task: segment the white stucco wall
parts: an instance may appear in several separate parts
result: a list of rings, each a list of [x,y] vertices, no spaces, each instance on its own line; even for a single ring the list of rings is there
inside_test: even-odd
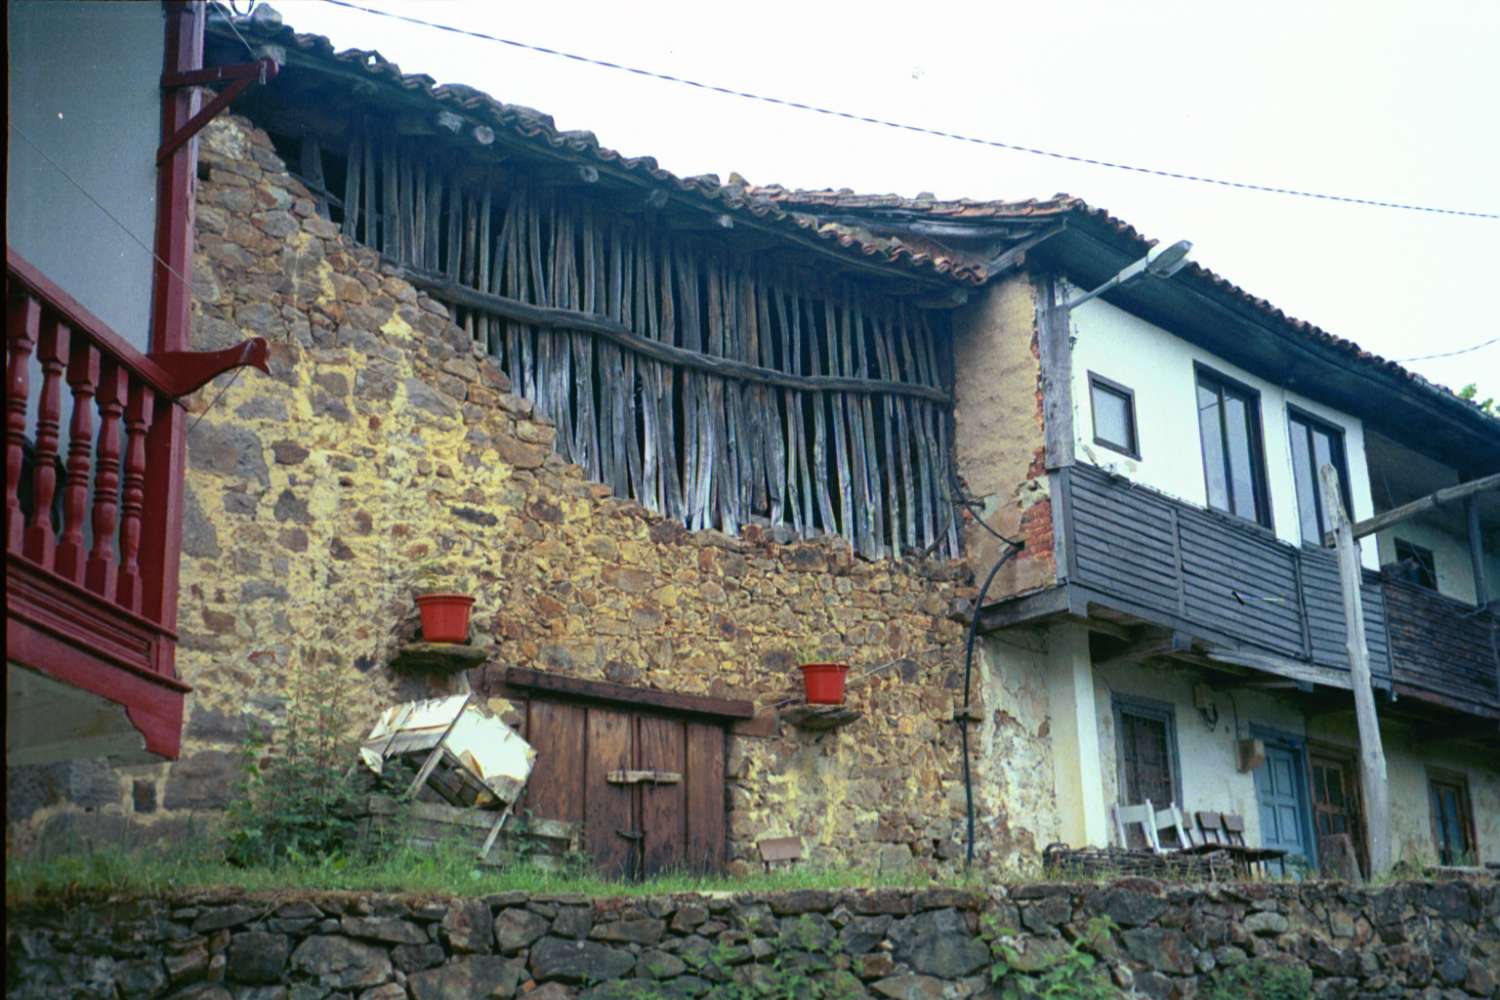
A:
[[[1288,405],[1292,405],[1343,429],[1355,520],[1373,515],[1362,422],[1228,363],[1174,335],[1098,298],[1071,311],[1074,344],[1072,390],[1077,459],[1115,472],[1199,507],[1208,505],[1197,414],[1195,361],[1259,391],[1267,479],[1274,532],[1281,540],[1300,546],[1301,538],[1289,440]],[[1093,423],[1088,378],[1090,371],[1134,390],[1140,460],[1093,443]],[[1363,561],[1371,570],[1379,567],[1374,539],[1363,541]]]
[[[1118,802],[1117,745],[1111,701],[1116,695],[1169,703],[1174,712],[1184,809],[1236,812],[1245,818],[1247,842],[1260,843],[1259,815],[1253,774],[1237,771],[1235,739],[1249,737],[1253,726],[1279,730],[1317,743],[1357,751],[1358,739],[1352,712],[1308,716],[1296,695],[1226,689],[1221,678],[1178,666],[1143,664],[1095,668],[1095,702],[1104,797],[1109,806]],[[1487,759],[1478,751],[1421,741],[1404,725],[1382,724],[1392,805],[1393,859],[1424,863],[1435,862],[1427,786],[1429,768],[1464,774],[1469,786],[1481,861],[1500,862],[1500,761]],[[1217,723],[1210,729],[1193,704],[1193,686],[1209,683],[1218,712]]]

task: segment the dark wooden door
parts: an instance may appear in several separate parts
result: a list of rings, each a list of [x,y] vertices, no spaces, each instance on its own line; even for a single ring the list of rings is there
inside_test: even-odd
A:
[[[583,843],[600,873],[613,878],[635,879],[670,871],[721,872],[725,858],[724,725],[677,714],[586,702],[578,704],[531,696],[527,702],[525,736],[538,753],[521,807],[535,817],[583,823]],[[617,771],[656,771],[677,780],[621,781]]]
[[[1311,782],[1311,794],[1315,832],[1321,844],[1322,838],[1338,834],[1347,834],[1354,846],[1356,855],[1364,865],[1363,823],[1358,794],[1358,787],[1352,758],[1339,754],[1315,751],[1310,753],[1309,763]]]

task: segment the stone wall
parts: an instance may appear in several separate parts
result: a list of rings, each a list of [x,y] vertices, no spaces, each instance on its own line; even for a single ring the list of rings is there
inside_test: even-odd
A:
[[[64,907],[36,904],[7,912],[7,995],[15,997],[163,997],[230,1000],[342,997],[370,1000],[527,996],[536,1000],[774,996],[882,997],[903,1000],[1000,996],[1000,991],[1046,971],[1082,942],[1117,996],[1164,998],[1200,996],[1226,968],[1251,962],[1261,982],[1284,970],[1307,970],[1315,997],[1495,997],[1500,966],[1500,890],[1495,883],[1404,883],[1366,892],[1334,884],[1258,884],[1228,887],[1168,887],[1143,878],[1098,885],[1041,884],[972,892],[887,890],[599,899],[514,893],[471,899],[420,899],[373,895],[184,897]],[[1015,972],[995,985],[990,973],[998,956]]]
[[[743,860],[758,838],[800,834],[813,860],[948,867],[962,850],[964,798],[954,710],[961,697],[963,627],[949,615],[973,590],[963,563],[860,561],[835,537],[787,544],[752,526],[739,538],[684,529],[614,496],[551,454],[553,431],[449,318],[447,310],[383,268],[374,252],[345,242],[286,170],[263,132],[233,116],[214,122],[203,134],[197,198],[194,347],[215,350],[258,334],[272,342],[271,377],[250,371],[207,387],[192,401],[177,668],[192,687],[181,761],[114,772],[96,763],[63,766],[13,785],[29,790],[6,830],[19,847],[48,821],[98,842],[133,836],[120,825],[178,829],[185,816],[222,807],[233,784],[238,750],[247,734],[274,726],[283,713],[291,671],[333,664],[361,727],[389,702],[425,694],[425,685],[390,671],[392,652],[415,628],[414,592],[418,565],[441,556],[476,594],[474,640],[491,654],[475,681],[490,692],[502,667],[513,665],[679,691],[749,698],[764,706],[799,697],[798,651],[811,647],[852,663],[850,700],[863,719],[821,737],[787,727],[764,738],[735,737],[728,752],[731,859]],[[1002,803],[989,785],[979,787],[978,855],[983,862],[1035,848],[1022,827],[1047,802],[1012,794]],[[80,812],[64,792],[87,774],[93,813]]]

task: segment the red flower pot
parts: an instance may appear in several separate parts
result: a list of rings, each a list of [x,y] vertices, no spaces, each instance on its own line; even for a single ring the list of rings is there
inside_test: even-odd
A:
[[[421,614],[423,641],[436,642],[461,643],[467,641],[470,612],[476,598],[467,595],[455,593],[431,593],[419,595],[415,599]]]
[[[804,683],[806,700],[809,704],[843,704],[845,695],[845,677],[849,668],[848,664],[836,663],[810,663],[801,665]]]

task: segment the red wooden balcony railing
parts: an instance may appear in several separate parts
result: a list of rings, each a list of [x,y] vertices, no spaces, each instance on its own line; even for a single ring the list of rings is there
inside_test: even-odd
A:
[[[171,731],[172,706],[151,703],[168,694],[176,698],[175,717],[180,727],[182,685],[173,669],[184,425],[179,399],[221,372],[246,363],[265,370],[267,344],[258,338],[226,352],[144,355],[7,247],[5,551],[7,568],[7,659],[124,705],[152,751],[174,755],[178,736]]]

